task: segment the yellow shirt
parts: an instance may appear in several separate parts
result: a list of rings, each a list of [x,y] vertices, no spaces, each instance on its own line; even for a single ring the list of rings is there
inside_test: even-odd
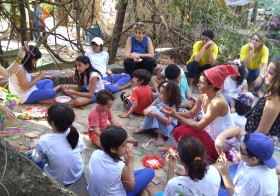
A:
[[[188,62],[187,63],[187,64],[193,61],[194,61],[194,56],[199,53],[202,47],[203,46],[202,41],[197,41],[193,46],[193,52]],[[207,48],[201,58],[199,62],[199,66],[202,67],[207,64],[210,64],[209,59],[209,48]],[[214,58],[216,59],[218,54],[218,48],[216,44],[215,43],[212,47],[212,53]]]
[[[252,56],[252,58],[249,63],[246,67],[250,70],[255,70],[260,69],[262,63],[268,63],[269,52],[268,48],[264,45],[263,45],[262,49],[255,52],[254,53]],[[250,51],[248,44],[246,44],[241,48],[240,53],[240,60],[243,61],[248,55]]]

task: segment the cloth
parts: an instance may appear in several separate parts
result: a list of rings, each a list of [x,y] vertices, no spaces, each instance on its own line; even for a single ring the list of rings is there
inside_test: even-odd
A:
[[[44,172],[51,176],[63,185],[73,184],[83,175],[84,164],[81,156],[81,152],[85,150],[85,145],[80,134],[77,146],[73,150],[71,147],[66,138],[70,131],[69,129],[63,133],[56,133],[48,134],[40,138],[35,148],[32,153],[32,157],[36,162],[40,162],[44,157],[44,155],[47,156],[48,161],[48,165],[44,167]]]
[[[253,70],[249,70],[247,67],[246,69],[246,78],[249,84],[254,82],[257,78],[258,77],[259,77],[260,70],[259,69]],[[256,93],[260,91],[265,83],[265,78],[263,78],[260,85],[256,87],[254,87],[254,90]]]
[[[106,89],[112,93],[115,93],[119,91],[119,87],[121,87],[128,83],[129,82],[131,78],[129,74],[113,74],[113,77],[109,76],[104,77],[103,80],[103,81],[105,88]]]
[[[186,76],[182,68],[178,66],[180,68],[181,72],[181,78],[179,86],[180,88],[182,102],[184,102],[186,99],[187,98],[186,95],[189,91],[189,88]],[[165,69],[163,69],[161,73],[161,75],[165,77],[166,76],[165,73]]]
[[[143,115],[143,110],[149,106],[153,101],[153,94],[149,85],[141,85],[136,87],[132,90],[132,94],[130,98],[131,101],[138,101],[138,105],[135,110],[134,113],[138,114]]]
[[[233,180],[233,182],[235,186],[235,190],[234,195],[242,196],[243,195],[262,196],[266,195],[267,196],[277,196],[278,194],[278,180],[277,175],[275,169],[270,169],[264,165],[259,165],[251,167],[246,164],[245,162],[241,161],[241,162],[238,166],[238,168]]]
[[[0,87],[0,92],[1,96],[0,101],[0,106],[1,104],[4,108],[5,106],[7,107],[11,110],[13,110],[15,106],[17,106],[19,104],[19,100],[17,96],[9,92],[7,89]],[[0,130],[2,130],[3,123],[5,122],[6,118],[3,111],[0,111]]]
[[[35,85],[25,91],[21,89],[18,79],[15,73],[9,77],[9,90],[12,94],[16,95],[19,99],[19,101],[21,104],[25,103],[25,102],[29,96],[33,91],[38,90],[38,89]],[[26,83],[27,83],[31,82],[32,78],[31,79],[31,74],[27,72],[23,65],[19,65],[19,67],[23,69],[25,71],[26,75]]]
[[[188,78],[199,78],[201,73],[202,72],[213,67],[212,66],[211,64],[202,65],[204,66],[200,67],[198,62],[194,61],[192,61],[188,63],[187,66],[188,73],[187,74]]]
[[[97,93],[95,92],[92,97],[91,102],[91,103],[95,103]],[[81,91],[82,92],[89,92],[89,90],[87,90],[84,86]]]
[[[268,63],[269,51],[268,49],[264,44],[262,48],[260,51],[255,51],[253,55],[251,60],[248,65],[246,65],[247,68],[252,71],[253,70],[260,69],[262,63]],[[243,61],[248,55],[250,51],[248,44],[246,44],[241,48],[240,53],[240,60]]]
[[[245,78],[239,86],[237,86],[237,81],[232,79],[229,75],[225,80],[223,86],[222,93],[223,95],[226,99],[229,104],[231,101],[232,96],[233,92],[239,90],[237,91],[242,91],[243,86],[246,84],[247,80]]]
[[[206,70],[204,72],[207,78],[212,85],[217,88],[222,89],[223,87],[224,82],[227,77],[232,74],[237,76],[241,76],[240,75],[232,66],[223,65],[219,65]]]
[[[176,126],[177,124],[177,120],[174,118],[172,122],[168,125],[165,124],[156,118],[155,117],[151,117],[145,116],[144,121],[140,128],[144,130],[155,128],[157,129],[159,133],[160,133],[166,137],[170,138],[170,134]],[[166,105],[170,105],[167,103],[163,103],[159,98],[156,100],[158,105],[149,107],[149,111],[153,111],[163,117],[167,117],[166,115],[161,112],[160,111],[164,104]]]
[[[210,165],[203,179],[196,182],[192,180],[189,176],[182,176],[174,177],[168,181],[164,193],[164,195],[169,196],[176,196],[180,194],[181,195],[202,195],[213,196],[217,196],[221,181],[221,179],[220,175],[218,171],[214,166]]]
[[[127,73],[132,77],[133,72],[138,69],[144,69],[148,71],[152,74],[153,74],[153,70],[157,65],[157,64],[154,58],[148,57],[146,58],[142,58],[144,59],[140,62],[136,62],[132,59],[128,59],[128,58],[124,60],[124,66],[126,73]]]
[[[194,61],[194,56],[199,53],[201,49],[203,46],[202,41],[197,41],[193,46],[193,51],[191,56],[188,62],[186,63],[188,64],[193,61]],[[209,59],[209,49],[210,48],[206,49],[199,62],[199,66],[201,67],[205,65],[210,64]],[[212,47],[212,53],[214,58],[216,59],[218,54],[218,47],[215,43]]]
[[[109,59],[109,55],[108,52],[104,51],[102,51],[98,53],[96,53],[91,49],[85,53],[85,56],[89,57],[91,64],[93,67],[94,68],[101,72],[102,76],[105,77],[107,76],[106,70],[107,72],[107,67]]]
[[[36,84],[36,86],[38,90],[36,90],[32,92],[24,103],[25,104],[35,103],[39,101],[49,99],[54,98],[56,94],[54,90],[53,89],[53,81],[50,79],[45,79],[38,81]]]
[[[266,101],[266,97],[265,96],[261,98],[260,98],[256,104],[249,113],[246,114],[247,120],[245,127],[245,130],[252,133],[256,131],[258,127],[262,116]],[[271,127],[269,131],[269,135],[274,136],[278,136],[276,137],[280,138],[280,133],[279,135],[280,129],[279,130],[280,124],[280,115],[279,113],[276,119]]]
[[[90,82],[93,77],[98,77],[99,79],[96,85],[95,93],[96,91],[96,93],[103,89],[104,89],[104,85],[102,81],[102,78],[99,73],[95,72],[91,72],[90,75],[89,84],[87,84],[87,78],[85,74],[84,81],[84,88],[89,91],[90,87]]]
[[[247,119],[245,116],[238,115],[237,113],[232,113],[230,114],[233,121],[235,125],[235,126],[239,126],[239,127],[243,129],[241,130],[245,130],[245,126]]]
[[[93,196],[105,195],[108,196],[125,196],[126,192],[123,186],[121,179],[121,175],[125,164],[122,160],[117,162],[113,160],[110,156],[103,151],[99,150],[95,150],[92,154],[89,163],[89,177],[88,190],[90,195]]]
[[[134,34],[130,37],[131,41],[131,53],[146,54],[148,53],[148,36],[145,35],[143,38],[144,39],[140,42],[137,41]]]

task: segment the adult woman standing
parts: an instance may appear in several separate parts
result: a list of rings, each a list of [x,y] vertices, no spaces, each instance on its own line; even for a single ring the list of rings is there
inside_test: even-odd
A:
[[[256,94],[260,99],[261,95],[260,91],[264,83],[265,73],[266,73],[269,54],[269,50],[268,49],[264,44],[264,37],[265,35],[259,32],[258,32],[254,34],[253,35],[250,42],[251,43],[246,44],[241,48],[240,53],[240,58],[241,62],[247,67],[248,74],[247,72],[247,81],[249,84],[253,82],[254,84],[254,90]]]
[[[259,99],[259,100],[249,114],[247,114],[247,121],[244,129],[248,132],[260,132],[274,136],[280,137],[280,98],[280,57],[276,60],[275,60],[269,64],[265,80],[267,87],[265,96]]]
[[[176,142],[186,136],[193,136],[198,138],[204,143],[207,150],[207,159],[212,162],[217,159],[218,155],[215,149],[214,145],[214,141],[219,134],[224,130],[235,125],[231,118],[230,111],[228,104],[226,100],[220,92],[220,90],[222,87],[225,79],[228,75],[233,74],[239,76],[235,69],[230,66],[221,65],[204,71],[204,73],[200,76],[198,86],[199,90],[201,94],[196,103],[194,107],[190,111],[181,113],[176,111],[169,107],[165,106],[162,112],[169,116],[173,117],[180,121],[183,125],[178,127],[174,129],[173,135]],[[198,122],[189,119],[196,117],[200,110],[203,114],[203,118]],[[231,150],[232,144],[229,143],[227,150]]]
[[[93,38],[91,43],[92,49],[86,52],[85,55],[86,56],[90,59],[91,65],[101,73],[103,78],[102,78],[104,85],[105,89],[106,89],[113,93],[117,93],[116,92],[132,86],[132,84],[127,82],[131,79],[130,74],[121,73],[123,74],[113,74],[111,70],[109,68],[107,71],[108,59],[109,61],[109,56],[108,52],[104,51],[103,48],[103,44],[104,44],[103,40],[99,37],[94,37],[96,38]]]
[[[145,28],[144,23],[140,22],[138,22],[135,26],[135,34],[129,37],[126,42],[125,49],[125,54],[124,67],[127,73],[131,76],[134,71],[138,69],[145,69],[151,73],[152,74],[154,66],[155,68],[156,66],[156,62],[154,58],[154,49],[152,41],[146,34],[145,36]]]

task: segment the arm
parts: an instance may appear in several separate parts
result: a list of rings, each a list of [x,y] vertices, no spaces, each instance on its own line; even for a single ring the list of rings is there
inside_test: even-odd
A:
[[[123,118],[129,118],[129,115],[133,113],[137,107],[138,105],[138,101],[131,101],[132,103],[132,105],[129,111],[125,114],[119,114],[118,117]]]
[[[131,54],[131,38],[129,37],[126,42],[125,49],[124,57],[125,59],[129,58],[130,59],[134,59],[134,56],[129,55]]]
[[[209,47],[209,61],[211,65],[214,65],[216,63],[216,59],[218,54],[218,49],[215,44],[214,41]]]
[[[252,43],[247,44],[249,45],[245,45],[241,48],[240,53],[240,59],[242,63],[246,66],[248,66],[251,60],[254,53],[254,47]],[[249,47],[249,49],[247,48],[245,47]],[[246,50],[248,49],[249,51]]]
[[[153,101],[151,105],[145,109],[144,108],[143,114],[146,116],[148,114],[149,110],[150,107],[155,106],[156,106],[157,102],[156,100],[154,101]]]
[[[274,122],[279,114],[280,110],[280,97],[273,97],[271,100],[267,99],[264,107],[263,112],[261,119],[261,120],[256,131],[257,132],[261,132],[265,134],[268,134]]]
[[[179,115],[185,118],[192,118],[196,117],[199,112],[201,109],[202,102],[204,95],[200,95],[199,99],[196,101],[194,106],[190,111],[186,112],[177,112]]]
[[[0,111],[2,111],[3,112],[5,117],[9,120],[11,120],[15,118],[15,114],[6,106],[4,106],[0,105]]]
[[[135,185],[134,165],[134,156],[132,151],[133,147],[132,144],[128,144],[127,142],[125,149],[126,151],[124,157],[126,165],[124,167],[122,171],[121,179],[124,186],[130,191],[131,191],[134,189]]]
[[[90,131],[93,131],[99,138],[101,134],[100,128],[95,126],[91,126],[90,129]]]
[[[150,113],[152,113],[151,116],[153,116],[163,123],[163,124],[168,125],[170,125],[174,118],[169,116],[170,117],[166,116],[168,117],[164,117],[160,115],[155,112],[151,111]],[[172,107],[173,110],[176,110],[176,107]]]
[[[17,58],[13,61],[13,62],[7,69],[7,71],[10,76],[19,70],[19,65],[20,65],[22,60],[25,56],[26,52],[24,51],[24,47],[20,47],[19,50]],[[3,72],[1,71],[0,71],[1,74]]]
[[[214,41],[209,41],[204,45],[203,45],[201,49],[198,53],[194,55],[194,60],[197,62],[199,62],[203,55],[205,51],[213,42]],[[194,46],[194,50],[193,48],[194,53],[195,53],[197,49],[195,47],[196,47],[198,46]]]
[[[26,81],[26,73],[24,69],[22,68],[20,68],[18,72],[17,70],[16,76],[18,80],[20,88],[24,91],[28,90],[29,89],[33,86],[39,81],[44,78],[45,74],[45,73],[46,72],[42,71],[33,79],[29,82]]]
[[[242,90],[247,91],[248,91],[248,85],[247,81],[246,81],[242,88]]]
[[[150,37],[148,37],[148,53],[144,54],[138,54],[139,57],[144,58],[150,57],[154,57],[154,49],[152,41]]]

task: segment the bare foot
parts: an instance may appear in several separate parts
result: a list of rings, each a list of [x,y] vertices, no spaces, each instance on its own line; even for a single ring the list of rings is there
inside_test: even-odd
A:
[[[158,147],[162,147],[164,144],[164,138],[162,134],[158,133],[158,137],[156,141],[156,146]]]
[[[129,138],[128,138],[127,142],[133,144],[133,146],[137,146],[138,145],[138,141],[131,137]]]
[[[53,88],[53,89],[56,93],[60,91],[61,89],[62,91],[62,85],[59,85]]]
[[[135,134],[139,134],[143,132],[143,130],[139,128],[139,129],[134,130],[132,133]]]

